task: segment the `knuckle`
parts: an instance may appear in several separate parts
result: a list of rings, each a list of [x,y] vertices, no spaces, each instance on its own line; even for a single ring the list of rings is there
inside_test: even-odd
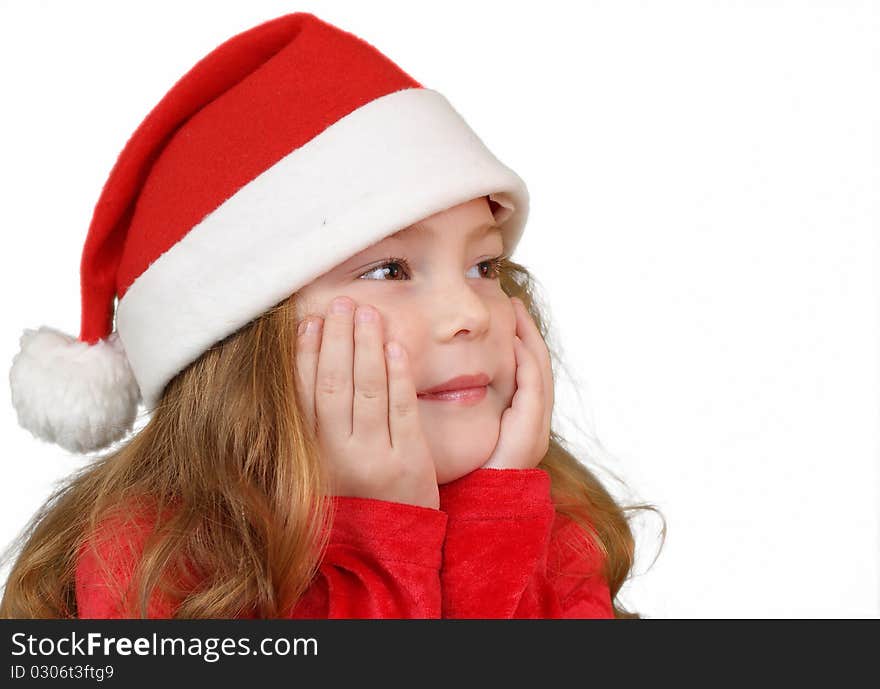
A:
[[[323,396],[334,396],[342,392],[345,387],[345,380],[343,376],[335,373],[327,373],[319,378],[316,385],[316,392]]]
[[[392,403],[392,409],[395,415],[402,418],[407,418],[414,414],[416,409],[414,405],[407,401],[396,401]]]
[[[369,385],[356,389],[356,393],[358,397],[366,401],[379,400],[384,396],[381,387]]]

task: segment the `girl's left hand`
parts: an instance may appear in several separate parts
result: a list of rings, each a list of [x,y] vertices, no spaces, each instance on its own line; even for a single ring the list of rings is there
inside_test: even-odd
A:
[[[492,454],[482,468],[511,469],[534,469],[546,454],[549,448],[550,425],[554,400],[553,377],[549,351],[539,331],[523,303],[518,298],[511,298],[516,315],[516,332],[514,338],[514,348],[516,360],[516,390],[510,406],[502,415],[499,439]]]

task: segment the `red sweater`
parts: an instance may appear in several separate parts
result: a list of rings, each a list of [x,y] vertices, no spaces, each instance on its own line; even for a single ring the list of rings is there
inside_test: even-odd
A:
[[[609,589],[601,573],[602,555],[592,544],[586,558],[571,547],[572,539],[584,540],[577,524],[556,512],[551,499],[549,476],[542,470],[480,469],[440,487],[440,509],[365,498],[333,497],[337,510],[318,575],[287,617],[298,618],[613,618]],[[79,618],[121,618],[103,582],[92,554],[82,549],[76,568],[76,593]],[[134,568],[135,558],[148,529],[128,536],[130,549],[102,545],[101,551],[121,583],[126,583]],[[173,607],[158,594],[150,601],[149,618],[171,618]]]

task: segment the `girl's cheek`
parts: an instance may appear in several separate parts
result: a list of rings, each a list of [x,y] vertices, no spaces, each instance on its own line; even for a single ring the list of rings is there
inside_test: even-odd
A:
[[[515,383],[516,367],[516,361],[514,345],[514,339],[516,332],[515,312],[511,308],[502,314],[503,326],[498,331],[493,349],[497,352],[497,374],[503,383],[504,392],[512,394]]]
[[[516,315],[515,308],[512,301],[507,297],[503,311],[503,315],[505,322],[505,329],[510,339],[512,340],[516,333]]]
[[[401,314],[378,306],[381,316],[383,342],[394,341],[403,344],[410,358],[414,361],[421,357],[422,344],[420,339],[409,323],[405,314]]]
[[[516,390],[516,360],[512,340],[506,338],[505,344],[499,346],[499,356],[501,360],[497,371],[496,388],[500,395],[504,408],[509,407]]]

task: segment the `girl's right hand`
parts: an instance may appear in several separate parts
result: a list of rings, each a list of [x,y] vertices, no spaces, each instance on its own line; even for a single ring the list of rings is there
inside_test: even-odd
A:
[[[330,475],[333,495],[371,498],[439,509],[439,494],[433,460],[421,427],[416,389],[410,373],[407,354],[399,344],[400,357],[394,357],[387,346],[383,347],[383,331],[380,313],[369,305],[357,306],[349,297],[338,297],[332,302],[326,320],[314,315],[304,318],[312,327],[298,334],[296,371],[302,397],[300,402],[308,421],[315,430],[322,456]],[[362,313],[371,318],[360,320]]]

